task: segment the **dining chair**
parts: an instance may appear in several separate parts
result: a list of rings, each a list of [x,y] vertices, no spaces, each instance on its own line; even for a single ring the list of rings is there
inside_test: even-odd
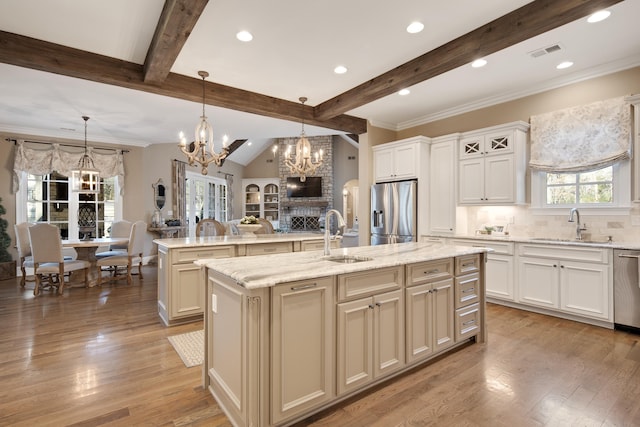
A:
[[[255,231],[254,234],[272,234],[274,233],[274,229],[272,224],[269,220],[262,218],[257,218],[258,224],[262,225],[262,229]]]
[[[29,238],[29,228],[35,224],[23,222],[18,224],[14,224],[14,228],[16,239],[16,243],[19,259],[19,264],[22,274],[20,283],[20,287],[24,287],[26,283],[26,268],[34,268],[33,260]]]
[[[196,237],[207,236],[221,236],[225,234],[225,226],[217,220],[213,219],[202,219],[197,223],[195,233],[196,231]]]
[[[40,291],[46,288],[57,287],[58,294],[63,294],[65,283],[65,274],[73,271],[84,270],[84,284],[88,287],[87,274],[90,265],[89,261],[83,260],[64,260],[62,244],[58,227],[45,223],[39,223],[32,226],[28,227],[29,238],[33,260],[33,266],[36,279],[36,284],[34,290],[34,295],[39,295]],[[45,275],[50,277],[46,282],[42,281]],[[54,282],[52,276],[56,278]]]
[[[108,281],[117,280],[127,278],[127,284],[131,286],[132,278],[131,272],[134,264],[138,263],[138,275],[143,278],[141,266],[142,267],[144,244],[147,224],[143,221],[137,221],[132,225],[129,237],[129,241],[127,247],[127,252],[123,255],[116,255],[102,258],[97,260],[98,284],[101,287],[103,280],[102,271],[102,267],[113,267],[113,275],[108,276]],[[126,267],[126,274],[118,274],[118,267]]]
[[[110,233],[110,237],[117,238],[129,238],[133,224],[132,222],[125,220],[112,222]],[[108,250],[101,252],[96,252],[95,257],[99,259],[105,258],[111,256],[127,256],[128,244],[113,244],[109,246]]]

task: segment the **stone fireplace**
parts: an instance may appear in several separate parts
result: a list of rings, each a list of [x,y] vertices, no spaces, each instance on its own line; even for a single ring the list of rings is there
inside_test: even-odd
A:
[[[283,161],[283,155],[286,151],[288,145],[295,145],[299,137],[277,139],[279,156],[280,190],[280,228],[290,232],[320,231],[327,210],[332,208],[333,196],[333,136],[318,136],[316,137],[308,137],[313,153],[322,148],[324,161],[312,176],[322,176],[322,196],[313,198],[287,198],[286,181],[288,176],[293,176]]]

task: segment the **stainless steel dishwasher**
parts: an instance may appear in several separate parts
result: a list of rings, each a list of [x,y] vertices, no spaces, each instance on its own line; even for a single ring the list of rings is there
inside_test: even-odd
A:
[[[614,249],[614,322],[616,328],[630,330],[640,334],[640,289],[639,272],[640,250],[630,250]]]

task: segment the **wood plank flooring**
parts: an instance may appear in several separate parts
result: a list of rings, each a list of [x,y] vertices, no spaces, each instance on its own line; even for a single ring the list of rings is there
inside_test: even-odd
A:
[[[22,290],[18,280],[0,281],[0,426],[230,426],[229,422],[209,393],[201,387],[201,368],[186,368],[166,337],[202,328],[202,321],[166,329],[157,317],[155,268],[144,267],[144,281],[135,276],[132,287],[123,283],[87,289],[71,288],[60,297],[46,291],[35,299],[32,294],[33,284]],[[299,426],[640,426],[640,336],[596,327],[490,304],[488,308],[489,343],[468,345],[449,356],[379,386],[359,398],[354,398],[301,422]]]

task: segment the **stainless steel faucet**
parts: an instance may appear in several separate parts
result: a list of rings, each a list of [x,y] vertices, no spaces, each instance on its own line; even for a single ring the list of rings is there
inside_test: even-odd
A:
[[[344,220],[339,211],[331,209],[327,211],[325,219],[324,249],[324,255],[329,257],[330,253],[330,217],[332,213],[335,214],[338,223],[337,225],[338,229],[335,236],[337,236],[346,225]]]
[[[569,217],[568,222],[574,222],[574,213],[577,220],[576,231],[576,240],[582,240],[582,231],[586,230],[586,224],[581,225],[580,218],[580,214],[577,208],[572,208]]]

